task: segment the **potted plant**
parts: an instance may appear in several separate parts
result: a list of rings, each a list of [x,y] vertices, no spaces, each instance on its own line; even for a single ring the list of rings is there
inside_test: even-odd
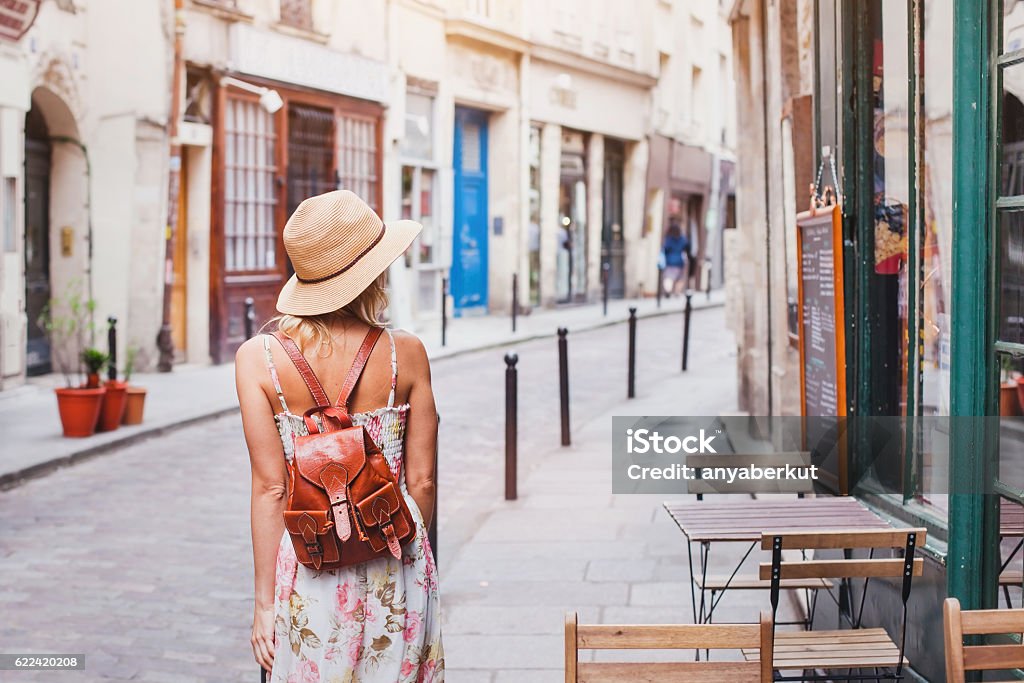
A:
[[[93,347],[88,347],[82,353],[82,362],[86,368],[86,388],[98,388],[100,385],[100,373],[106,365],[108,360],[108,356],[99,350]]]
[[[117,429],[121,424],[125,410],[127,383],[117,379],[116,367],[111,363],[108,355],[108,379],[103,385],[106,390],[97,427],[97,431],[111,431]]]
[[[1012,357],[1008,355],[1003,355],[1001,359],[1000,411],[1000,416],[1004,417],[1021,416],[1021,405],[1018,395],[1018,381],[1014,370]]]
[[[63,432],[66,437],[86,437],[94,434],[106,388],[99,386],[98,375],[94,387],[83,386],[81,380],[88,356],[90,368],[100,359],[92,353],[86,354],[85,337],[91,330],[91,321],[95,303],[82,297],[80,285],[73,283],[69,287],[65,298],[51,300],[44,308],[38,320],[39,327],[45,332],[51,344],[53,360],[65,378],[65,387],[55,389]]]
[[[138,350],[136,346],[129,346],[126,351],[126,358],[124,372],[124,384],[126,385],[125,402],[122,424],[131,425],[142,423],[144,406],[147,390],[143,387],[132,385],[130,382],[137,358]]]

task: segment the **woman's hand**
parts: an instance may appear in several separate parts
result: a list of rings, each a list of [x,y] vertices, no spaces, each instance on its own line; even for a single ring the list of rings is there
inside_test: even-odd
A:
[[[262,668],[268,672],[272,670],[275,650],[274,617],[274,610],[273,606],[261,608],[257,606],[254,613],[251,642],[255,658]]]

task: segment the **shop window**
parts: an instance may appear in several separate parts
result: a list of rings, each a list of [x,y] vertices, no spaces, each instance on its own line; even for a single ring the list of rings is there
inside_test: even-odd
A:
[[[280,0],[280,23],[293,27],[309,31],[313,29],[311,0]]]
[[[275,217],[276,204],[275,179],[277,172],[275,149],[276,136],[273,116],[267,113],[256,100],[229,97],[226,102],[224,123],[225,145],[224,157],[225,171],[224,205],[225,266],[228,271],[265,271],[277,268],[277,247]]]
[[[379,128],[377,118],[365,117],[347,113],[339,113],[335,121],[339,188],[352,191],[365,201],[379,214],[378,138]]]
[[[405,265],[414,270],[415,286],[417,294],[416,307],[419,317],[435,317],[440,311],[442,266],[439,248],[438,191],[438,173],[434,157],[434,96],[425,93],[410,91],[406,97],[406,118],[405,135],[398,149],[404,162],[401,171],[401,215],[403,219],[414,220],[422,224],[423,228],[412,248],[405,253]]]

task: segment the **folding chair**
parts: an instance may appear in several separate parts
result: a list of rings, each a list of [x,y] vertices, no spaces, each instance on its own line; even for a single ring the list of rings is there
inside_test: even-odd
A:
[[[767,612],[762,612],[760,624],[666,625],[579,625],[576,612],[566,613],[565,630],[565,683],[619,683],[623,681],[642,683],[755,683],[770,683],[772,679],[772,645],[773,623]],[[666,650],[748,649],[762,656],[736,661],[626,662],[579,662],[579,650],[624,650]]]
[[[1009,670],[1024,668],[1024,645],[1006,637],[1005,643],[964,646],[964,636],[988,636],[1024,633],[1024,609],[961,611],[960,604],[956,598],[946,598],[943,607],[947,683],[964,683],[966,671]]]
[[[775,681],[874,680],[900,680],[909,661],[904,656],[908,602],[913,576],[921,576],[924,562],[915,556],[915,549],[926,541],[926,529],[909,529],[803,532],[797,533],[765,532],[762,537],[762,549],[772,550],[772,562],[760,564],[760,577],[771,581],[771,601],[774,624],[783,580],[790,579],[823,578],[843,579],[849,588],[851,579],[865,579],[859,607],[847,619],[851,629],[792,631],[774,633]],[[902,624],[898,645],[883,628],[863,628],[861,624],[869,583],[872,578],[901,578]],[[783,560],[783,550],[848,550],[870,549],[868,559],[817,559]],[[876,549],[902,549],[903,557],[880,559],[874,557]],[[802,675],[782,675],[782,671],[801,671]],[[757,656],[751,650],[744,655]]]

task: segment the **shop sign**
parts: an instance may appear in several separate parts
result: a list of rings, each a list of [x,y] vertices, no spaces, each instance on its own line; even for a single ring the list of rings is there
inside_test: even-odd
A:
[[[16,42],[26,33],[35,21],[41,0],[0,0],[0,39]]]
[[[272,33],[243,24],[235,24],[231,29],[229,67],[236,72],[265,78],[288,84],[294,84],[383,103],[389,99],[389,81],[387,64],[358,55],[337,52],[321,45],[290,36]]]

